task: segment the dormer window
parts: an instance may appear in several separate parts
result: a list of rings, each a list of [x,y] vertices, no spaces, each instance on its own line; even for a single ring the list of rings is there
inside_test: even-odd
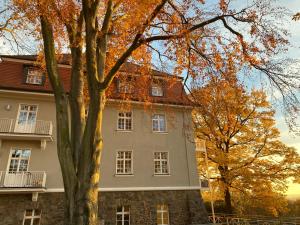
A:
[[[151,88],[151,94],[152,96],[156,96],[160,97],[163,96],[163,88],[161,84],[153,84]]]
[[[25,70],[25,83],[28,84],[43,85],[45,77],[43,71],[38,68],[32,67],[27,67]]]
[[[118,91],[121,93],[129,94],[134,92],[134,87],[132,81],[132,77],[126,77],[125,79],[123,78],[119,79],[118,86]]]

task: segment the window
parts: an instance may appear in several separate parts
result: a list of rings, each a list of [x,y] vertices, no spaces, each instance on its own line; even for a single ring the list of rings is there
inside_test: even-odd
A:
[[[29,159],[31,154],[31,151],[29,150],[16,149],[11,151],[10,160],[8,168],[8,173],[12,173],[25,172],[28,170]]]
[[[19,109],[19,111],[16,124],[15,125],[15,132],[24,133],[34,133],[35,131],[36,120],[38,107],[35,105],[20,104]]]
[[[157,84],[153,84],[151,88],[151,95],[154,96],[163,96],[163,89],[161,85]]]
[[[41,216],[41,210],[37,209],[29,209],[31,210],[26,210],[24,213],[23,225],[38,225],[40,224]]]
[[[152,130],[155,132],[166,132],[166,124],[165,115],[163,114],[154,114],[152,118]]]
[[[133,79],[130,77],[125,77],[127,78],[123,78],[119,79],[118,84],[118,91],[121,93],[125,93],[130,94],[128,93],[133,93],[134,89],[133,83]]]
[[[24,81],[28,84],[31,84],[42,85],[44,81],[44,75],[42,71],[40,69],[32,67],[29,67],[25,70],[27,71],[25,75],[26,75],[26,80]]]
[[[161,204],[157,206],[157,225],[169,225],[169,215],[168,206],[164,204]]]
[[[154,155],[154,170],[155,174],[162,175],[169,174],[168,156],[168,152],[155,152]]]
[[[117,206],[116,221],[116,225],[130,225],[130,210],[129,206],[119,206],[118,208]]]
[[[132,151],[119,151],[117,152],[116,167],[116,173],[119,174],[123,175],[126,174],[132,174]]]
[[[119,112],[118,115],[118,130],[132,130],[132,112]]]

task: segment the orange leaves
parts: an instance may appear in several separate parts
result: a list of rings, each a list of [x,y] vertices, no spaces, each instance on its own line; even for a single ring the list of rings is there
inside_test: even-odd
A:
[[[253,36],[257,34],[257,27],[255,25],[251,25],[250,35],[251,34]]]
[[[216,69],[219,70],[222,68],[223,62],[221,55],[219,53],[215,53],[217,54],[214,54],[214,58]]]
[[[227,13],[226,12],[228,8],[228,4],[227,0],[220,0],[219,2],[219,6],[223,13]]]
[[[277,45],[277,41],[274,36],[275,35],[267,35],[266,37],[266,41],[270,46],[270,47],[274,49],[274,47],[275,49]]]

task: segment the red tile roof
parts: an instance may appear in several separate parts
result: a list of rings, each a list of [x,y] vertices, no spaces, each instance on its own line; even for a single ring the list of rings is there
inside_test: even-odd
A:
[[[182,79],[156,70],[151,70],[152,76],[143,76],[138,74],[139,66],[131,63],[126,63],[120,70],[124,74],[128,73],[132,74],[136,74],[134,84],[134,92],[131,94],[122,94],[117,91],[117,83],[115,78],[115,80],[109,89],[109,98],[122,100],[147,101],[155,103],[159,103],[183,105],[189,105],[190,103],[185,92],[184,91],[182,85]],[[50,93],[52,92],[52,88],[48,78],[47,77],[43,86],[31,84],[26,84],[24,81],[24,67],[27,66],[32,65],[36,59],[36,56],[30,55],[19,55],[17,56],[2,56],[2,61],[0,64],[0,89],[5,89],[25,91],[45,92]],[[70,71],[68,55],[64,55],[59,63],[60,63],[59,72],[66,91],[70,90]],[[150,90],[151,79],[153,76],[163,78],[164,89],[164,97],[151,97],[149,88]]]

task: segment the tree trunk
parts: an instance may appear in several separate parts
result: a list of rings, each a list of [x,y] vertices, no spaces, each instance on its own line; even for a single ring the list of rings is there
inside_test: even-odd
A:
[[[218,169],[219,171],[221,176],[221,180],[224,186],[224,191],[225,209],[227,214],[232,214],[233,212],[233,210],[231,202],[231,194],[229,188],[229,184],[230,184],[228,180],[228,166],[226,165],[224,166],[220,166],[219,164]]]
[[[82,165],[78,171],[78,174],[76,182],[68,187],[65,191],[64,197],[65,205],[65,225],[99,225],[98,216],[98,192],[100,176],[100,165],[102,146],[102,140],[101,136],[102,132],[101,129],[104,104],[101,99],[99,110],[97,117],[97,124],[94,136],[94,139],[84,138],[81,145],[83,147],[82,152],[86,152],[88,147],[93,148],[92,155],[89,161],[85,163],[82,163]]]
[[[228,187],[226,187],[224,192],[225,204],[226,213],[229,214],[233,214],[233,211],[231,201],[231,195]]]
[[[100,177],[100,170],[101,152],[103,147],[102,132],[102,124],[104,105],[105,92],[101,92],[94,97],[93,102],[90,106],[91,107],[89,111],[87,126],[92,126],[86,129],[81,146],[82,148],[78,172],[77,189],[75,190],[74,225],[98,225],[98,192]],[[92,121],[96,121],[93,124]]]

